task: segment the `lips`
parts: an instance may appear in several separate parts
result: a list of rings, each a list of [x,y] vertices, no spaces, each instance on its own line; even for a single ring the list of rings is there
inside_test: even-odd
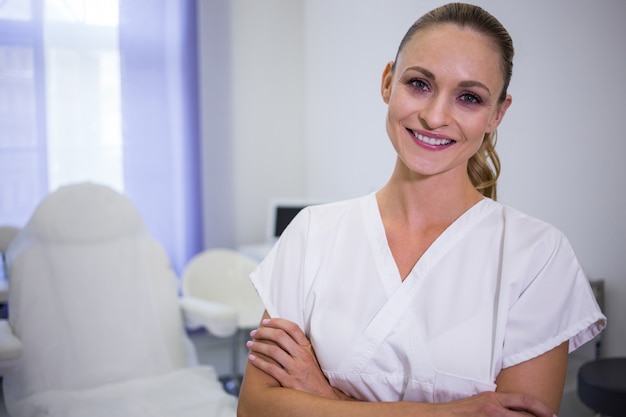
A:
[[[421,142],[428,145],[433,146],[443,146],[448,145],[454,142],[454,141],[450,139],[440,138],[435,138],[423,135],[415,131],[411,131],[411,132],[416,139]]]

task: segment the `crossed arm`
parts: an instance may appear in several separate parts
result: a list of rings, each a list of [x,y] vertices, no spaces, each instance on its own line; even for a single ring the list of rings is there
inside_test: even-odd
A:
[[[364,402],[353,399],[329,385],[320,368],[310,343],[298,326],[284,319],[272,319],[265,313],[260,328],[253,332],[252,341],[248,343],[250,354],[239,399],[238,417],[324,417],[437,416],[503,416],[518,417],[522,416],[551,417],[558,411],[565,378],[568,346],[567,342],[533,359],[502,370],[496,380],[497,392],[486,392],[458,401],[438,404],[407,402]]]

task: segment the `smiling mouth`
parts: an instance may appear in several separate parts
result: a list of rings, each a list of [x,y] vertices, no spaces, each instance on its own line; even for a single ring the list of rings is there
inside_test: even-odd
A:
[[[415,138],[419,141],[428,145],[435,146],[443,146],[456,142],[450,139],[442,139],[425,136],[414,131],[411,131],[411,132]]]

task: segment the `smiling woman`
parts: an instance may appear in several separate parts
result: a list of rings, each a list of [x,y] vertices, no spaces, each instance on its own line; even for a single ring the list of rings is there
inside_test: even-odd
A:
[[[455,3],[436,8],[418,20],[403,39],[394,62],[387,63],[382,75],[381,96],[387,106],[386,131],[396,153],[396,165],[387,183],[379,190],[359,198],[305,208],[296,216],[251,278],[267,308],[260,327],[251,334],[250,354],[239,403],[239,416],[331,416],[509,415],[551,417],[558,411],[565,378],[567,354],[597,335],[605,326],[605,319],[598,307],[585,276],[565,236],[553,226],[495,201],[495,185],[500,167],[495,152],[495,132],[512,101],[507,91],[512,69],[513,45],[508,33],[494,17],[477,6]]]
[[[449,23],[435,27],[426,26],[418,32],[414,32],[410,42],[403,43],[404,48],[395,61],[388,64],[383,75],[382,95],[389,108],[387,122],[387,132],[401,161],[414,173],[430,175],[443,171],[458,169],[463,178],[466,172],[480,171],[491,174],[487,180],[470,176],[471,185],[489,197],[495,198],[498,170],[492,171],[484,161],[498,159],[494,147],[495,131],[511,103],[511,97],[501,93],[508,82],[505,78],[508,71],[494,71],[503,53],[494,48],[484,47],[490,43],[489,37],[478,32]],[[420,146],[415,147],[403,140],[407,130],[417,139],[416,144],[428,147],[428,151],[448,151],[440,154],[429,152],[418,153]],[[512,44],[505,47],[512,51]]]

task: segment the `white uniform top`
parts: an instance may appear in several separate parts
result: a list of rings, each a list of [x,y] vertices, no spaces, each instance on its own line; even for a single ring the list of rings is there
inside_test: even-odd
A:
[[[333,386],[358,399],[372,401],[450,401],[495,389],[495,379],[501,370],[537,356],[568,340],[570,352],[593,338],[606,326],[606,319],[600,311],[588,282],[566,238],[552,226],[487,198],[473,206],[443,232],[422,256],[406,279],[402,281],[388,245],[376,198],[374,193],[362,198],[307,208],[298,214],[251,278],[271,317],[280,317],[296,322],[311,340],[323,371]]]

